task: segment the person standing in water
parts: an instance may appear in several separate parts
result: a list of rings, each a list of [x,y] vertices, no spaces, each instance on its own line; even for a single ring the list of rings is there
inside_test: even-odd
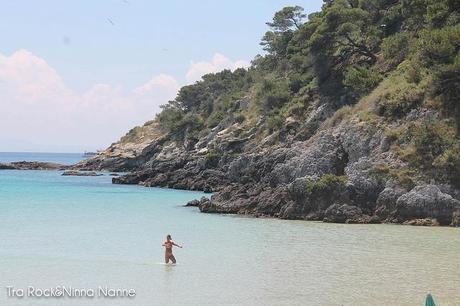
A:
[[[174,246],[178,246],[176,247],[182,248],[182,246],[177,244],[173,241],[172,240],[171,235],[168,234],[166,237],[166,241],[161,245],[165,247],[165,263],[168,264],[170,260],[174,265],[176,262],[176,260],[172,252],[173,245]]]

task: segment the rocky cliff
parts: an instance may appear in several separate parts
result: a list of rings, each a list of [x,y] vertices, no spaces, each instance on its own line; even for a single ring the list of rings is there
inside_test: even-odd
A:
[[[152,186],[213,192],[211,198],[194,202],[202,212],[247,214],[292,219],[316,220],[345,223],[400,223],[430,225],[460,225],[460,143],[458,133],[458,103],[460,31],[458,24],[458,7],[447,1],[447,11],[444,23],[431,26],[428,15],[431,11],[426,6],[421,21],[414,15],[402,16],[390,31],[389,12],[405,14],[399,2],[381,3],[379,8],[347,1],[328,1],[321,12],[310,16],[302,26],[285,24],[287,20],[304,18],[299,7],[286,8],[276,14],[263,41],[269,54],[257,58],[249,70],[226,71],[206,76],[199,82],[181,89],[176,99],[168,104],[156,119],[132,130],[118,142],[96,156],[78,165],[80,169],[130,172],[126,175],[112,178],[114,183]],[[431,40],[452,45],[438,60],[437,47],[430,47]],[[363,25],[349,25],[357,15],[368,18]],[[272,35],[288,40],[284,46],[277,45]],[[318,49],[318,45],[335,48],[331,51]],[[373,27],[380,32],[372,34],[368,28]]]

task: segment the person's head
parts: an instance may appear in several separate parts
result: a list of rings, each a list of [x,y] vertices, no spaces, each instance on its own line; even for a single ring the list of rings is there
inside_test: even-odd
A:
[[[166,238],[168,241],[172,239],[170,234],[169,233],[166,237]]]

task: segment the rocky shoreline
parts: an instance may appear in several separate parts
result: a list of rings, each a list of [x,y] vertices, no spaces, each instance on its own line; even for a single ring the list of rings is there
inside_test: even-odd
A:
[[[342,223],[388,223],[422,225],[460,226],[460,191],[453,186],[421,174],[408,184],[403,183],[390,172],[406,166],[390,149],[391,141],[379,124],[365,124],[354,118],[331,127],[319,128],[314,136],[302,142],[292,138],[283,144],[273,145],[269,136],[256,144],[252,141],[257,131],[231,121],[222,122],[209,134],[191,145],[165,141],[166,134],[151,140],[147,146],[138,149],[139,154],[128,158],[109,155],[115,151],[123,151],[123,144],[117,143],[94,158],[81,162],[76,168],[92,170],[125,171],[129,169],[131,173],[111,178],[114,184],[138,184],[148,187],[159,187],[214,192],[210,199],[192,203],[205,213],[222,213],[274,217],[284,219],[307,220]],[[425,116],[426,112],[420,112],[417,116]]]

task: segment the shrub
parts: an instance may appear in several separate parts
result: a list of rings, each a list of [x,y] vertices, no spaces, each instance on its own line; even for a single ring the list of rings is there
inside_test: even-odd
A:
[[[407,66],[406,73],[406,79],[409,83],[413,83],[417,84],[420,83],[423,77],[422,74],[420,67],[415,64],[412,64],[411,62],[411,64]]]
[[[423,102],[426,89],[425,88],[425,83],[416,84],[407,82],[404,74],[393,77],[390,81],[385,83],[385,88],[382,89],[380,96],[377,97],[377,106],[379,115],[380,115],[392,118],[401,118],[413,109],[417,107]]]
[[[433,176],[449,181],[457,186],[459,185],[460,169],[460,141],[455,128],[450,121],[445,120],[441,121],[431,121],[415,124],[409,131],[412,136],[411,143],[405,149],[401,150],[400,155],[402,159],[408,162],[410,166],[427,171],[431,172]]]
[[[452,148],[447,149],[440,155],[434,160],[433,164],[435,168],[441,170],[441,172],[446,173],[446,178],[458,188],[460,187],[460,143],[458,140],[456,145]]]
[[[127,134],[122,137],[121,136],[120,142],[124,143],[129,142],[135,139],[138,133],[141,128],[142,127],[137,126],[129,130]]]
[[[338,185],[340,184],[344,184],[348,181],[346,176],[339,176],[332,174],[325,174],[317,181],[311,181],[307,183],[307,190],[309,193],[320,192],[330,191]]]
[[[341,122],[346,118],[347,118],[353,114],[353,108],[350,106],[346,105],[337,110],[334,114],[323,123],[323,128],[327,128],[334,127]]]
[[[208,118],[206,122],[207,127],[212,128],[216,126],[223,120],[225,115],[224,114],[223,112],[219,111],[216,110],[215,112],[214,110]]]
[[[158,113],[156,117],[162,127],[166,129],[168,131],[173,131],[177,128],[179,123],[182,119],[184,115],[183,111],[178,108],[168,104],[169,105],[164,105],[162,106],[163,110],[159,113]]]
[[[356,65],[347,69],[344,76],[343,85],[349,87],[359,96],[363,95],[371,91],[382,80],[382,76],[376,71],[366,66],[356,66]]]
[[[378,118],[380,118],[371,110],[365,110],[357,113],[358,117],[361,120],[359,121],[367,122],[372,124],[376,124],[378,122]]]
[[[260,105],[262,109],[265,113],[269,112],[275,109],[279,109],[291,99],[291,93],[288,84],[285,80],[264,79],[261,87],[257,95]]]
[[[288,115],[292,115],[296,117],[301,117],[305,112],[305,104],[301,101],[297,101],[291,104],[290,105],[287,112]]]
[[[271,114],[267,119],[266,123],[269,133],[273,133],[273,132],[281,130],[285,121],[284,117],[278,114]]]
[[[405,131],[405,127],[399,127],[397,128],[390,128],[386,130],[385,129],[384,135],[388,138],[390,142],[393,142],[401,138]]]
[[[455,119],[457,123],[457,128],[460,129],[460,53],[456,58],[455,63],[450,65],[444,66],[440,68],[435,72],[433,85],[434,89],[433,94],[439,96],[442,102],[443,106],[447,113],[451,114]]]
[[[401,168],[403,169],[398,169],[396,170],[394,169],[390,171],[390,175],[398,181],[400,185],[408,190],[412,189],[415,185],[415,184],[412,178],[414,174],[410,169],[406,168]]]
[[[460,48],[460,25],[447,27],[437,30],[428,31],[428,30],[423,31],[416,47],[419,60],[427,67],[438,64],[447,64],[452,63]]]
[[[239,113],[237,114],[236,114],[234,118],[235,120],[235,122],[240,123],[244,122],[246,119],[246,118],[243,114]]]
[[[406,59],[409,53],[409,49],[411,42],[411,38],[408,32],[400,32],[388,37],[383,40],[381,46],[383,55],[386,61],[390,63],[395,66],[402,62],[402,61]]]

